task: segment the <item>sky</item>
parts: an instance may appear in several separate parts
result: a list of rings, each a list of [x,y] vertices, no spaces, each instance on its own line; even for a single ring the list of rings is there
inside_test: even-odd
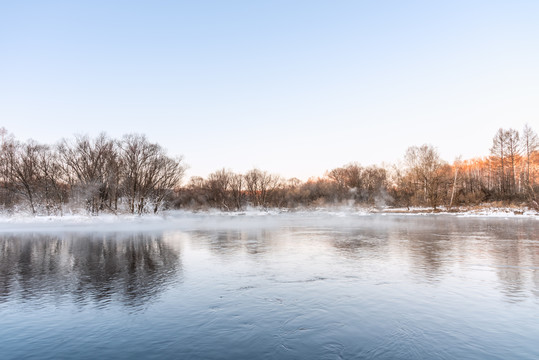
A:
[[[467,158],[487,155],[498,127],[521,129],[527,123],[539,132],[539,1],[358,1],[204,1],[0,1],[0,125],[21,140],[30,138],[50,144],[77,134],[96,135],[103,131],[115,138],[127,133],[142,133],[168,150],[169,155],[182,155],[189,166],[187,176],[204,176],[223,167],[242,173],[254,167],[287,177],[321,176],[328,170],[354,161],[364,165],[398,162],[410,145],[433,144],[445,160],[452,162],[458,155]]]

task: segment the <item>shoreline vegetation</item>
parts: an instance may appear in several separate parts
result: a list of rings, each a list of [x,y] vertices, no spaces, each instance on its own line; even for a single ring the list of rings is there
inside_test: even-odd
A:
[[[285,179],[280,176],[255,168],[242,174],[223,168],[210,174],[205,178],[196,176],[184,180],[187,165],[182,157],[168,155],[164,148],[139,134],[128,134],[119,139],[113,139],[103,133],[94,138],[82,135],[69,139],[64,139],[53,145],[41,144],[32,140],[21,142],[4,128],[0,128],[0,216],[7,217],[31,216],[40,217],[52,217],[111,214],[119,216],[157,214],[169,211],[239,213],[253,209],[260,211],[316,211],[320,209],[348,209],[354,211],[412,214],[417,213],[504,213],[537,215],[539,211],[539,137],[527,124],[521,132],[513,129],[500,129],[494,134],[489,156],[465,160],[459,158],[450,163],[440,158],[436,148],[428,144],[408,147],[400,164],[377,166],[363,166],[358,163],[352,163],[326,171],[324,175],[303,181],[296,178]]]

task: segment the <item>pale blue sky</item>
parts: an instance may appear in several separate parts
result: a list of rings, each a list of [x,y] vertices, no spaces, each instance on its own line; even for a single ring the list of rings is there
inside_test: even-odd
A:
[[[204,175],[224,166],[242,172],[254,166],[289,177],[320,176],[327,170],[355,160],[366,165],[399,160],[408,146],[432,143],[449,162],[459,155],[466,157],[487,155],[495,131],[500,127],[521,129],[526,122],[539,132],[539,1],[214,1],[0,1],[0,124],[21,139],[31,138],[48,143],[79,133],[97,134],[102,130],[115,137],[131,132],[143,133],[168,149],[170,154],[182,154],[191,168],[188,175]]]

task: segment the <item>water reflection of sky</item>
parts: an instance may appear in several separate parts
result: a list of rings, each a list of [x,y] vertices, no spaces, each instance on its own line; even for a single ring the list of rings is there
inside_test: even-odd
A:
[[[143,356],[151,344],[163,354],[198,358],[301,357],[339,356],[346,357],[454,358],[469,354],[505,357],[539,355],[535,342],[539,330],[530,315],[538,312],[539,300],[539,222],[532,219],[464,219],[453,217],[397,217],[386,216],[330,221],[317,221],[288,218],[281,225],[275,219],[263,226],[244,226],[235,218],[228,227],[221,219],[219,226],[166,228],[162,231],[138,232],[61,232],[0,234],[0,340],[16,358],[30,354],[18,342],[33,338],[40,347],[52,336],[80,341],[81,336],[87,336],[86,345],[91,346],[96,340],[105,344],[98,356],[117,356],[117,343],[123,347],[125,356]],[[68,354],[85,355],[53,339],[48,352],[51,358]]]
[[[266,267],[267,277],[298,277],[302,275],[326,278],[332,274],[350,276],[347,271],[373,277],[377,274],[394,272],[396,276],[406,275],[407,281],[434,283],[464,277],[472,277],[492,282],[492,287],[504,295],[507,301],[517,301],[539,294],[539,241],[537,221],[466,219],[432,217],[428,218],[386,218],[372,222],[365,218],[353,224],[348,222],[345,226],[289,224],[285,227],[239,228],[170,230],[146,233],[21,233],[0,235],[0,302],[14,295],[25,301],[51,296],[61,297],[69,294],[75,302],[119,301],[128,306],[143,303],[182,279],[182,262],[193,263],[199,262],[234,268],[239,266]],[[203,275],[204,270],[200,273],[190,273],[194,277]]]

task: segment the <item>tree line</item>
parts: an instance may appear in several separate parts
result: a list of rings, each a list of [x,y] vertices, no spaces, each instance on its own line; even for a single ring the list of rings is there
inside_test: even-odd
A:
[[[155,213],[167,207],[173,197],[174,191],[179,185],[185,170],[185,166],[182,159],[168,156],[165,150],[158,144],[148,141],[144,135],[130,134],[118,139],[112,139],[103,133],[93,139],[87,136],[78,136],[70,140],[65,139],[53,146],[41,144],[31,140],[22,143],[2,129],[1,136],[0,159],[0,206],[7,212],[27,209],[33,214],[62,214],[66,211],[78,210],[82,209],[91,214],[97,214],[101,212],[123,212],[140,214],[150,212]]]
[[[488,202],[523,203],[539,210],[537,195],[539,191],[539,138],[531,127],[526,125],[521,133],[513,129],[499,129],[493,138],[489,156],[470,160],[457,159],[451,164],[443,160],[433,145],[412,146],[407,149],[401,164],[390,166],[370,166],[364,167],[357,163],[352,163],[327,171],[324,176],[303,182],[298,179],[285,179],[258,169],[253,169],[244,174],[238,174],[226,169],[217,170],[206,178],[194,177],[184,186],[178,189],[175,206],[182,208],[219,208],[223,210],[239,210],[248,205],[266,207],[285,207],[289,208],[346,204],[352,205],[405,207],[426,206],[436,209],[441,206],[448,208],[465,205],[469,206]]]
[[[101,212],[142,214],[155,213],[168,208],[196,210],[214,208],[226,211],[241,210],[249,206],[261,208],[288,208],[342,205],[410,207],[415,206],[427,206],[432,208],[476,205],[485,202],[498,202],[524,204],[539,209],[537,195],[539,191],[539,139],[534,130],[526,124],[522,132],[512,129],[498,129],[493,138],[489,156],[467,160],[457,159],[451,164],[442,159],[434,146],[428,144],[408,147],[400,164],[389,166],[363,166],[353,163],[329,170],[322,176],[304,181],[294,178],[289,179],[255,168],[241,174],[225,168],[215,171],[205,178],[196,176],[182,184],[186,166],[181,157],[170,157],[159,144],[148,141],[144,135],[128,134],[119,139],[113,139],[104,134],[95,137],[77,136],[70,140],[62,140],[54,146],[41,144],[31,140],[24,142],[19,141],[2,128],[0,154],[0,205],[6,213],[23,209],[35,214],[62,214],[67,211],[84,211],[94,215]]]

